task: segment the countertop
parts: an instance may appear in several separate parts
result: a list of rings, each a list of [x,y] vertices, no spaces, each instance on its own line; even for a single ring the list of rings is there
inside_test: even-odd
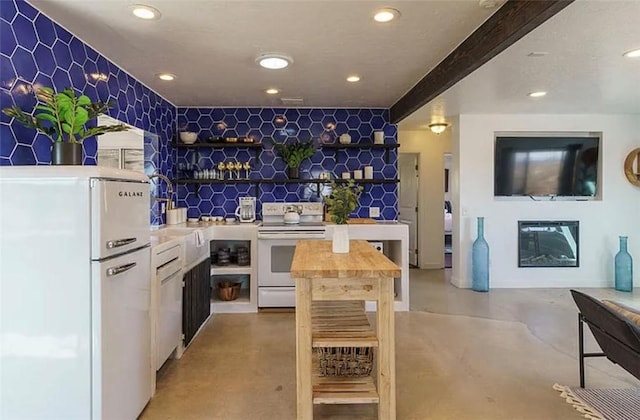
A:
[[[332,252],[332,242],[324,240],[301,240],[297,244],[291,268],[291,276],[295,278],[388,278],[400,277],[401,269],[385,256],[370,246],[368,242],[361,240],[350,241],[350,252],[342,254]]]
[[[220,222],[210,222],[184,223],[172,225],[168,225],[152,226],[150,233],[150,242],[153,252],[157,254],[176,245],[184,240],[185,236],[189,235],[197,230],[203,230],[205,235],[205,240],[212,240],[214,231],[218,229],[227,229],[234,228],[234,230],[241,229],[254,229],[261,223],[257,221],[250,223],[244,223],[236,222],[232,223]]]
[[[254,229],[260,226],[261,222],[260,220],[249,223],[232,222],[234,223],[218,222],[210,222],[184,223],[172,225],[168,225],[152,226],[150,233],[150,243],[154,252],[159,252],[172,246],[176,243],[182,240],[184,236],[188,235],[197,230],[203,230],[205,233],[205,239],[210,240],[214,239],[214,232],[218,229]],[[357,235],[351,239],[367,239],[381,229],[386,232],[384,235],[393,235],[395,231],[397,235],[401,235],[407,228],[406,224],[396,221],[377,220],[375,224],[351,224],[347,225],[350,231]],[[326,222],[327,231],[332,233],[335,224],[331,222]],[[168,233],[171,229],[176,231]],[[389,239],[395,239],[390,236]]]
[[[152,231],[150,238],[150,242],[152,253],[157,254],[175,246],[183,242],[183,238],[178,236],[160,235],[154,235]]]
[[[186,228],[195,230],[198,229],[206,229],[212,227],[219,228],[228,227],[243,228],[252,227],[256,227],[260,225],[261,221],[257,221],[249,223],[241,223],[237,221],[232,223],[228,223],[223,221],[219,222],[204,222],[200,221],[195,223],[189,222],[171,225],[165,225],[153,226],[151,229],[151,233],[153,236],[154,232],[161,231],[164,229],[179,228]]]

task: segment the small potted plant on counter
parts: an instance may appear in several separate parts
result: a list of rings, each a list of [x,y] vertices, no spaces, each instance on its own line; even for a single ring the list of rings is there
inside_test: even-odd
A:
[[[285,162],[289,168],[289,177],[293,179],[299,178],[299,169],[300,165],[304,160],[313,156],[317,152],[312,140],[305,142],[298,141],[290,143],[275,143],[274,148],[277,153]]]
[[[95,119],[113,105],[113,102],[91,102],[90,98],[84,95],[77,96],[73,89],[67,88],[58,93],[48,86],[37,89],[35,95],[40,103],[34,107],[35,115],[25,112],[15,105],[1,110],[4,114],[15,119],[26,127],[34,129],[52,139],[52,147],[51,164],[56,165],[82,165],[82,141],[87,138],[110,132],[127,131],[129,127],[123,124],[104,126],[93,125],[89,127],[89,122]]]
[[[332,220],[335,224],[332,243],[332,249],[334,253],[349,253],[349,242],[347,221],[349,216],[358,206],[359,198],[363,188],[355,185],[353,180],[349,180],[347,183],[339,185],[334,181],[331,182],[331,194],[323,197],[328,208],[328,212]]]

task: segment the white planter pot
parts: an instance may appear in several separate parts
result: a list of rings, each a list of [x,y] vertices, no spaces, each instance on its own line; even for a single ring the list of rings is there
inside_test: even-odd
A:
[[[333,233],[332,249],[333,253],[349,253],[349,244],[348,225],[344,224],[340,225],[335,225]]]

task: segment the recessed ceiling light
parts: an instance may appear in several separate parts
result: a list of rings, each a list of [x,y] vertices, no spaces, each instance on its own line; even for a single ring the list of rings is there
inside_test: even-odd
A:
[[[548,94],[547,93],[546,91],[535,91],[533,92],[528,93],[528,96],[531,97],[535,98],[542,97]]]
[[[158,78],[164,81],[172,81],[176,79],[176,77],[174,74],[168,73],[162,73],[157,75]]]
[[[483,8],[488,9],[494,8],[500,5],[501,1],[502,0],[479,0],[478,5]]]
[[[400,13],[398,10],[391,8],[383,8],[376,11],[373,17],[376,22],[383,23],[389,22],[396,18],[400,17]]]
[[[639,49],[631,50],[624,53],[623,56],[627,58],[636,58],[640,57],[640,47]]]
[[[137,4],[130,7],[132,12],[135,17],[146,20],[152,20],[160,18],[161,14],[158,10],[150,6],[139,4]]]
[[[358,82],[360,81],[360,77],[356,75],[352,75],[348,77],[347,78],[346,80],[353,83]]]
[[[274,95],[279,93],[279,90],[275,88],[268,88],[270,89],[266,89],[265,91],[267,94]]]
[[[270,69],[282,69],[288,66],[293,63],[293,59],[291,57],[281,54],[260,54],[256,59],[256,63],[265,68]]]

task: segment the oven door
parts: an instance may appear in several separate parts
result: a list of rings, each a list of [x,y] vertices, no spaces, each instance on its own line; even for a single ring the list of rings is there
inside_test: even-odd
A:
[[[294,281],[290,275],[290,271],[296,244],[299,239],[259,239],[258,243],[260,259],[259,257],[258,286],[286,287],[294,287]]]

